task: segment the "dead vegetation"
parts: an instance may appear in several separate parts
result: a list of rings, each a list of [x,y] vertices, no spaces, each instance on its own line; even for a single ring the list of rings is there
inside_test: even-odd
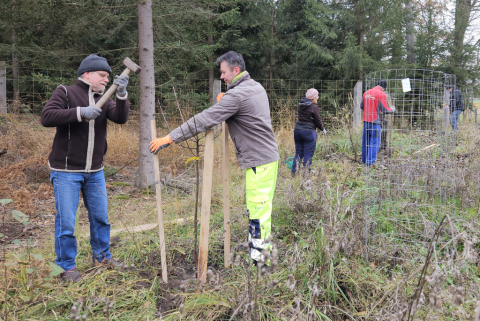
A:
[[[3,226],[0,220],[3,244],[8,244],[2,263],[0,289],[0,304],[4,319],[70,320],[87,315],[86,319],[137,320],[276,320],[478,320],[478,240],[479,176],[480,136],[476,127],[463,132],[458,145],[460,158],[448,178],[456,186],[455,215],[441,225],[427,217],[422,220],[427,241],[410,247],[386,236],[382,241],[389,252],[365,260],[365,237],[374,222],[365,216],[364,169],[356,163],[349,133],[345,126],[320,137],[312,169],[292,178],[284,161],[294,153],[292,129],[287,127],[275,130],[281,156],[277,190],[274,202],[273,226],[276,262],[277,268],[264,273],[257,267],[252,267],[241,246],[246,237],[247,217],[244,210],[244,177],[235,164],[233,151],[231,147],[232,213],[232,241],[235,245],[231,268],[223,269],[223,224],[221,212],[221,187],[213,189],[208,283],[202,286],[195,281],[192,224],[171,226],[165,233],[170,284],[161,284],[158,240],[156,231],[141,233],[127,232],[112,239],[112,251],[129,267],[115,271],[99,271],[91,267],[88,238],[82,236],[88,225],[83,206],[79,211],[79,268],[85,275],[85,283],[66,286],[51,277],[54,254],[52,249],[54,202],[47,170],[47,157],[54,131],[42,128],[34,116],[1,118],[0,150],[5,147],[8,152],[0,156],[0,199],[14,199],[2,208]],[[134,117],[130,125],[109,127],[106,170],[118,171],[108,179],[110,216],[114,229],[155,222],[155,195],[150,191],[136,189],[133,185],[138,148]],[[389,182],[389,194],[381,197],[407,197],[396,172],[412,177],[423,175],[433,195],[442,169],[425,168],[422,173],[411,171],[406,164],[385,163],[385,169],[375,169],[378,177]],[[195,174],[183,148],[174,146],[161,156],[162,176],[191,185]],[[192,216],[194,195],[172,187],[165,187],[165,220]],[[24,226],[12,219],[10,210],[18,210],[28,215],[31,224]],[[401,209],[414,216],[420,212],[414,204],[401,203]],[[214,176],[214,186],[220,185],[221,174]],[[22,244],[11,244],[14,239],[20,239]],[[216,155],[221,146],[216,142]]]

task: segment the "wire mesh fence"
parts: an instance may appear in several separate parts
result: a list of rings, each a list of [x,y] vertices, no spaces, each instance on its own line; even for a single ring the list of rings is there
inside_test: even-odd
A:
[[[431,241],[436,227],[445,214],[453,215],[455,196],[455,148],[457,141],[456,131],[452,130],[449,120],[449,110],[444,107],[449,104],[450,94],[446,88],[450,85],[455,85],[455,76],[436,71],[416,69],[412,70],[388,70],[371,73],[366,77],[365,89],[373,88],[381,79],[386,81],[386,88],[391,98],[388,102],[389,107],[396,107],[396,112],[389,116],[381,119],[381,128],[380,142],[365,141],[366,150],[379,150],[374,166],[365,166],[366,188],[365,210],[367,215],[366,234],[367,259],[375,260],[381,257],[399,260],[409,260],[414,258],[418,248]]]
[[[274,79],[255,79],[263,85],[269,96],[272,120],[275,125],[291,124],[295,122],[298,103],[309,88],[316,88],[319,92],[318,104],[320,108],[320,113],[327,126],[334,126],[335,119],[343,112],[343,108],[351,103],[351,95],[356,82],[351,80],[337,80],[331,81],[298,79],[294,80]],[[71,70],[28,68],[20,68],[19,76],[15,81],[15,87],[11,69],[7,65],[7,104],[9,112],[25,112],[40,113],[43,107],[55,89],[59,84],[68,85],[74,84],[78,76],[76,70]],[[160,124],[164,123],[162,112],[172,124],[178,123],[182,118],[186,118],[209,107],[210,103],[210,83],[208,79],[182,78],[184,79],[171,79],[156,85],[156,96],[158,120]],[[132,76],[130,80],[128,90],[133,113],[138,112],[139,107],[139,88],[138,77]],[[18,99],[14,105],[14,86],[18,91]],[[222,91],[226,91],[226,86],[222,83]]]
[[[267,91],[270,102],[272,121],[276,126],[291,124],[295,123],[298,104],[308,88],[316,88],[319,92],[318,104],[320,108],[320,114],[324,122],[329,128],[336,127],[339,116],[344,116],[345,111],[352,110],[352,99],[353,91],[356,81],[350,80],[265,79],[256,79]],[[77,78],[77,71],[72,69],[46,69],[30,67],[20,67],[18,78],[14,81],[12,74],[11,66],[6,64],[6,85],[7,106],[9,112],[23,112],[40,113],[45,103],[59,84],[67,85],[74,84]],[[162,112],[174,125],[182,120],[178,106],[184,115],[184,117],[188,117],[210,106],[210,84],[208,79],[183,78],[185,79],[171,79],[156,85],[157,119],[161,124],[163,120]],[[459,116],[459,124],[477,122],[477,109],[480,93],[476,93],[473,87],[463,88],[465,111]],[[129,88],[129,99],[131,103],[134,118],[139,108],[139,88],[138,77],[133,76],[130,80]],[[417,117],[416,113],[422,113],[421,109],[416,110],[411,114],[412,120],[417,118],[430,121],[430,117]],[[18,90],[18,100],[14,100],[14,87]],[[221,88],[226,92],[226,87],[224,83]],[[416,98],[412,96],[409,102],[413,102]],[[367,84],[370,78],[365,78]]]

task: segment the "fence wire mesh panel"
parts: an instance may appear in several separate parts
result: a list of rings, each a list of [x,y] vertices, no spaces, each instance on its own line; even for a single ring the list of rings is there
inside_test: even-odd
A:
[[[316,88],[319,92],[318,104],[322,119],[327,125],[334,126],[338,117],[344,114],[352,100],[352,92],[355,85],[356,81],[317,81],[300,79],[296,80],[271,79],[256,79],[266,89],[269,99],[272,121],[274,125],[279,126],[292,125],[296,121],[298,105],[301,99],[309,88]],[[177,104],[184,110],[186,115],[191,116],[195,113],[210,107],[209,94],[209,83],[208,79],[188,79],[183,80],[176,85],[170,83],[157,86],[157,90],[156,94],[159,105],[162,109],[159,113],[164,112],[167,118],[175,118],[179,116]],[[222,91],[226,93],[226,85],[222,82]]]
[[[351,97],[356,81],[346,80],[318,80],[296,79],[254,79],[263,85],[269,97],[272,120],[275,126],[291,125],[296,121],[298,104],[309,88],[316,88],[319,92],[318,104],[323,121],[330,128],[335,127],[338,117],[343,116],[346,112],[350,112],[352,101]],[[7,98],[7,111],[16,113],[25,112],[40,113],[43,107],[58,85],[73,85],[78,77],[76,69],[50,69],[19,66],[19,76],[14,79],[11,66],[7,63],[6,68]],[[156,100],[157,121],[161,126],[165,126],[164,117],[173,124],[178,124],[183,118],[187,118],[211,106],[211,84],[209,79],[195,78],[185,78],[181,79],[171,79],[165,82],[159,82],[156,86]],[[133,120],[139,112],[139,80],[137,76],[131,76],[128,88]],[[226,86],[222,81],[222,91],[226,92]],[[118,67],[114,71],[120,72]]]
[[[319,97],[317,101],[320,111],[320,115],[325,125],[331,128],[338,124],[338,118],[351,111],[351,106],[353,102],[352,94],[356,81],[346,80],[314,80],[298,79],[294,80],[274,79],[262,79],[258,80],[268,92],[272,118],[272,122],[277,125],[286,125],[289,123],[295,123],[298,115],[297,111],[300,100],[305,97],[306,91],[310,88],[318,89]]]
[[[445,214],[453,214],[455,195],[455,160],[456,132],[450,126],[448,109],[444,108],[449,104],[450,94],[447,90],[448,85],[455,85],[455,76],[437,71],[416,69],[400,69],[374,72],[367,75],[365,82],[365,90],[373,88],[381,80],[386,80],[387,106],[397,108],[392,115],[381,115],[380,124],[381,130],[370,133],[380,138],[372,144],[366,141],[365,148],[379,151],[376,160],[371,166],[365,166],[366,188],[365,198],[366,224],[366,260],[389,262],[388,268],[402,268],[402,263],[425,259],[425,255],[417,255],[420,250],[426,250],[427,244],[431,242],[438,225]],[[364,132],[376,129],[367,129],[364,122]]]

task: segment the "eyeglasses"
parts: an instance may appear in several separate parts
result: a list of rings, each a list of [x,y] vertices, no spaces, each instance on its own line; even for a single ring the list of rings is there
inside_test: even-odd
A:
[[[107,79],[109,78],[109,74],[104,72],[98,72],[98,71],[94,73],[98,74],[101,78]]]

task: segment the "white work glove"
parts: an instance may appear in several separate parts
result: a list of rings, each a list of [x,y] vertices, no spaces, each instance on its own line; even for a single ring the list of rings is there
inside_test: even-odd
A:
[[[323,133],[325,136],[327,132],[324,128]]]
[[[396,112],[396,110],[395,106],[391,106],[390,108],[392,112]]]
[[[126,87],[128,84],[129,80],[129,76],[127,75],[119,75],[121,76],[116,75],[114,80],[113,83],[114,84],[118,86],[116,92],[119,96],[124,96],[126,93]]]
[[[101,113],[102,111],[103,110],[94,106],[88,106],[86,107],[80,107],[80,113],[82,117],[82,118],[89,119],[94,119],[98,117]]]

